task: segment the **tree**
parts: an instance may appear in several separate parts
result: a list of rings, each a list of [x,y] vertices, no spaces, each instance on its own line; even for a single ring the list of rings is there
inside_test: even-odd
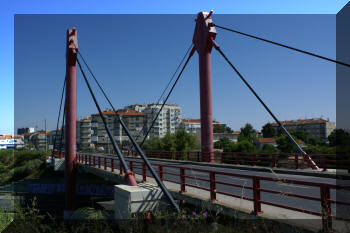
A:
[[[252,125],[248,123],[245,126],[239,130],[241,131],[238,137],[238,141],[248,141],[252,143],[255,141],[256,137],[256,132]]]
[[[175,133],[175,147],[177,151],[185,151],[194,149],[196,146],[196,138],[195,136],[185,132],[185,130],[180,130]]]
[[[291,133],[291,135],[292,135],[298,139],[299,139],[306,143],[307,141],[308,143],[308,133],[306,131],[302,130],[297,130]]]
[[[255,151],[255,147],[253,143],[247,140],[243,140],[238,142],[233,146],[233,151],[238,152],[247,152],[245,153],[253,152]]]
[[[169,133],[168,133],[162,138],[161,139],[161,149],[167,151],[174,151],[176,147],[175,140],[174,136]]]
[[[278,144],[277,148],[282,152],[286,153],[290,153],[296,150],[295,146],[288,137],[289,136],[282,134],[284,135],[279,136],[276,140],[277,146]]]
[[[275,146],[268,144],[264,144],[262,148],[262,152],[265,153],[274,153],[278,152],[278,150]]]
[[[231,133],[233,132],[231,128],[227,126],[225,125],[227,124],[214,124],[213,127],[213,133]]]
[[[231,141],[226,137],[222,138],[220,138],[220,140],[215,142],[214,144],[214,148],[219,149],[223,149],[225,151],[229,151],[232,146],[234,143]]]
[[[160,150],[161,148],[161,143],[159,138],[157,137],[153,137],[155,138],[148,139],[144,142],[143,147],[142,145],[143,150]]]
[[[262,128],[262,133],[264,138],[268,138],[276,136],[275,135],[275,130],[270,123],[265,124]]]
[[[311,137],[307,139],[307,143],[312,145],[316,146],[320,145],[318,146],[323,146],[325,145],[325,141],[324,143],[320,138],[316,137]]]
[[[332,131],[332,132],[328,137],[330,147],[331,146],[345,146],[350,145],[350,134],[344,130],[342,129],[336,129]]]

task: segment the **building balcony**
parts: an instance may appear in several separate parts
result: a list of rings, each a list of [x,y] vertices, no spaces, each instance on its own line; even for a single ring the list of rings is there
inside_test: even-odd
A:
[[[81,141],[80,144],[86,144],[84,145],[88,144],[92,144],[91,143],[90,141]]]
[[[90,134],[93,132],[90,130],[81,130],[80,133],[83,134]]]

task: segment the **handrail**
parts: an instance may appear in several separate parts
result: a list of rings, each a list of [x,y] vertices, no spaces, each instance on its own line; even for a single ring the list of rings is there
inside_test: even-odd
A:
[[[235,172],[218,171],[205,168],[190,168],[176,165],[164,164],[152,161],[152,166],[157,168],[160,176],[162,180],[174,183],[180,184],[180,192],[186,192],[186,186],[209,191],[211,201],[216,200],[216,193],[237,198],[241,198],[246,200],[253,201],[254,210],[252,211],[257,215],[263,212],[261,204],[269,205],[315,215],[322,216],[323,226],[332,229],[332,218],[350,222],[350,219],[332,215],[331,209],[333,204],[345,205],[350,206],[350,202],[339,201],[331,199],[330,194],[330,190],[350,190],[350,185],[344,185],[321,182],[305,181],[287,178],[279,178],[256,175],[242,174]],[[322,208],[321,212],[286,205],[262,200],[260,196],[262,192],[277,194],[283,194],[283,195],[304,200],[319,201]],[[292,184],[320,188],[320,193],[319,197],[311,196],[289,192],[283,192],[276,190],[259,187],[261,181],[280,182],[286,184]],[[241,196],[215,189],[217,184],[248,189],[253,191],[253,198],[245,196]],[[118,163],[117,159],[112,156],[95,154],[95,155],[90,155],[83,153],[77,153],[78,162],[84,163],[92,166],[91,162],[87,163],[87,159],[91,160],[91,156],[94,162],[96,157],[100,158],[103,157],[110,161],[112,167],[114,167],[114,162]],[[142,176],[144,183],[147,179],[147,169],[143,161],[137,161],[128,159],[134,173]],[[251,185],[241,185],[224,181],[217,181],[216,175],[243,178],[251,180]],[[196,171],[208,175],[208,178],[200,178],[185,174],[187,170]],[[209,184],[207,188],[197,184],[186,183],[186,178],[189,179],[201,181]],[[172,176],[179,177],[179,181],[168,179],[163,177],[164,174],[168,174]],[[180,172],[177,175],[174,171],[168,172],[164,172],[163,168],[169,168],[176,169]],[[93,164],[94,167],[99,167],[100,164]],[[140,172],[135,172],[136,168]]]

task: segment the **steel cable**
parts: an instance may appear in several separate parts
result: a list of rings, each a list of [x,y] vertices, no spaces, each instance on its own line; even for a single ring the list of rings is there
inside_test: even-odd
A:
[[[303,50],[286,45],[269,40],[259,37],[245,33],[232,29],[214,24],[215,27],[219,28],[232,32],[248,37],[262,41],[272,44],[282,47],[292,50],[309,55],[315,57],[332,62],[338,64],[348,67],[350,67],[350,64],[344,63],[346,62],[339,61],[332,59]]]
[[[308,165],[314,169],[318,169],[318,168],[314,162],[300,146],[294,139],[281,123],[264,102],[245,79],[242,75],[230,61],[222,51],[218,45],[213,41],[214,47],[222,56],[231,67],[237,74],[240,78],[259,101],[263,106],[265,109],[272,117],[288,137],[297,148],[298,151],[303,155],[305,160],[307,161]]]

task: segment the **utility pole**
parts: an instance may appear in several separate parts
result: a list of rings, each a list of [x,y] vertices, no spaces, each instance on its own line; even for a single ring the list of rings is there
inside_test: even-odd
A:
[[[215,39],[216,35],[216,31],[211,18],[213,11],[208,12],[199,12],[196,21],[196,25],[193,37],[193,43],[199,57],[200,101],[201,134],[201,142],[202,160],[209,162],[214,162],[213,130],[212,103],[211,71],[211,61],[212,39]]]
[[[45,123],[45,150],[47,153],[47,131],[46,118],[44,119]]]
[[[75,210],[76,206],[76,167],[75,169],[76,163],[76,62],[77,50],[78,46],[77,37],[77,31],[73,26],[73,29],[67,30],[66,58],[66,100],[65,123],[66,121],[65,130],[65,197],[65,217],[67,217],[71,211]]]

